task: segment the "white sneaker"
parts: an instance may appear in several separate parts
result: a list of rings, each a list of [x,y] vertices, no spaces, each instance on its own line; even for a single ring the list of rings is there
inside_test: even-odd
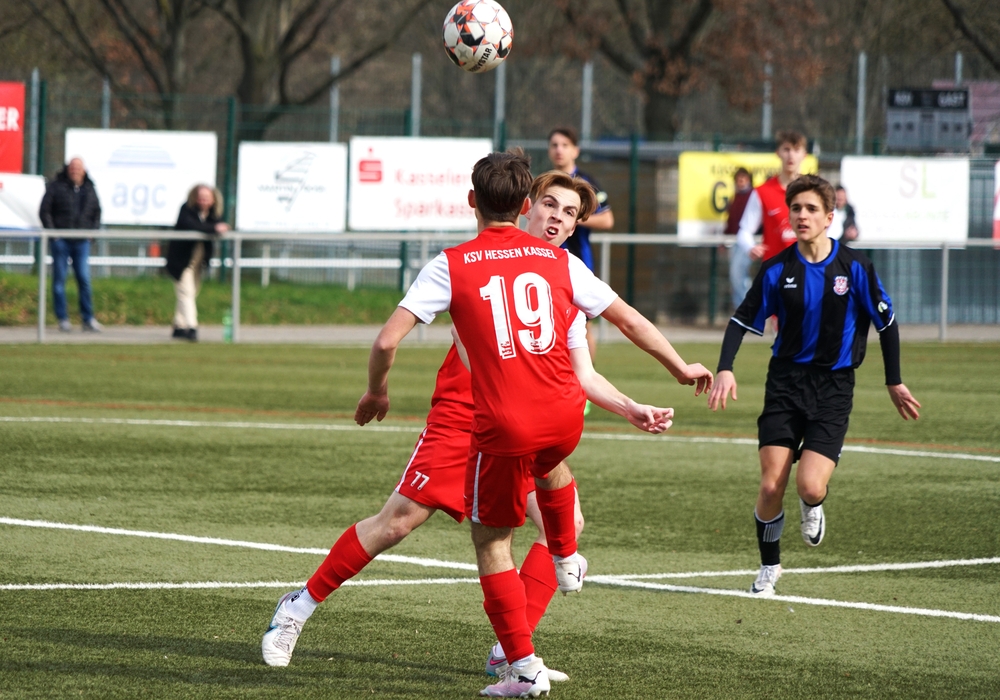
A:
[[[303,627],[304,621],[294,618],[285,611],[285,604],[287,600],[301,591],[297,590],[285,594],[279,601],[269,627],[262,640],[262,654],[265,662],[270,666],[278,666],[283,667],[289,664],[295,645]]]
[[[68,319],[63,319],[58,322],[58,328],[60,332],[72,332],[72,325]]]
[[[769,597],[775,595],[775,585],[780,577],[782,570],[780,565],[762,565],[756,581],[751,586],[750,591],[752,594],[763,597]]]
[[[83,323],[82,328],[84,332],[100,333],[103,329],[103,324],[99,323],[94,317],[91,320]]]
[[[588,569],[588,564],[586,559],[577,552],[570,556],[554,562],[558,588],[564,595],[574,592],[578,592],[582,589],[583,581]]]
[[[541,657],[536,657],[531,663],[519,668],[509,664],[500,676],[498,683],[488,686],[479,692],[479,696],[500,697],[533,698],[543,694],[547,696],[551,688],[547,670]]]
[[[505,656],[496,654],[497,644],[490,651],[487,658],[485,666],[485,671],[488,676],[496,677],[500,676],[506,671],[508,664]],[[569,676],[563,672],[547,667],[547,673],[550,683],[559,683],[569,681]]]
[[[800,497],[801,521],[801,530],[803,538],[806,544],[813,547],[818,546],[821,542],[825,534],[825,519],[822,504],[814,507],[808,506]]]

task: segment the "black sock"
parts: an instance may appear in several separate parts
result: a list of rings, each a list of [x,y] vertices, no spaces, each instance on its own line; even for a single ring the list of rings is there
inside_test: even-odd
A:
[[[756,525],[757,537],[761,558],[762,565],[776,565],[780,563],[780,538],[782,533],[784,521],[784,515],[783,510],[777,517],[767,522],[761,521],[755,511],[754,516]]]

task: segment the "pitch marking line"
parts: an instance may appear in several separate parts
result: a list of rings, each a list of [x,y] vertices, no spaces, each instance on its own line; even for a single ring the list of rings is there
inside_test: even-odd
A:
[[[13,423],[68,423],[120,425],[247,429],[304,430],[345,432],[360,431],[418,434],[420,428],[397,426],[361,426],[342,424],[260,423],[255,422],[171,420],[161,419],[76,418],[64,417],[0,417],[0,422]],[[581,437],[589,439],[617,441],[662,441],[699,444],[758,445],[757,440],[748,438],[734,438],[632,435],[611,433],[585,433]],[[1000,456],[887,448],[879,448],[855,445],[844,445],[843,451],[860,453],[915,457],[937,458],[1000,463]]]
[[[1000,557],[959,560],[942,560],[922,562],[892,563],[865,565],[846,565],[827,567],[793,568],[782,568],[782,574],[848,573],[909,570],[1000,564]],[[743,570],[687,572],[648,574],[626,574],[609,576],[617,580],[625,581],[739,576],[755,575],[760,572],[756,569],[745,569]]]
[[[298,589],[305,585],[305,581],[291,582],[270,581],[246,582],[182,582],[178,583],[164,582],[119,582],[103,584],[78,584],[60,583],[38,584],[0,584],[0,591],[22,591],[31,590],[38,591],[61,590],[166,590],[189,589],[244,589],[267,588]],[[340,587],[363,587],[401,585],[443,585],[473,583],[479,583],[479,578],[431,578],[410,580],[388,579],[347,580]]]

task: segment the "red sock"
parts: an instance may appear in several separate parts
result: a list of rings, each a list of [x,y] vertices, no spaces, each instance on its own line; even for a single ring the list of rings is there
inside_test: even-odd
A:
[[[506,657],[510,663],[528,656],[534,653],[530,632],[525,615],[526,604],[524,587],[515,568],[499,573],[479,577],[484,595],[484,609],[504,650]]]
[[[524,586],[526,601],[526,619],[529,629],[533,632],[537,627],[558,587],[551,555],[547,547],[539,543],[535,543],[529,551],[520,569],[519,576]]]
[[[552,491],[539,488],[535,491],[538,505],[542,516],[548,548],[551,554],[555,556],[565,557],[574,554],[577,550],[574,513],[575,507],[575,480],[566,486]]]
[[[336,589],[363,569],[373,558],[365,550],[358,539],[355,524],[348,528],[335,543],[326,558],[307,583],[308,592],[316,601],[321,602]]]

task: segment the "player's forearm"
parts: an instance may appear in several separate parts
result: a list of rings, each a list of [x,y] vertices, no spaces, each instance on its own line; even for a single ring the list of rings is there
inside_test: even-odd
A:
[[[629,414],[629,408],[631,404],[631,399],[623,394],[602,375],[593,370],[582,375],[577,374],[588,400],[599,407],[623,417],[627,418]],[[585,350],[589,355],[589,350]]]
[[[387,394],[387,383],[388,375],[394,361],[397,347],[379,343],[377,339],[370,353],[368,369],[368,392],[377,395]]]
[[[655,326],[632,307],[618,298],[602,315],[617,326],[630,341],[658,361],[676,378],[680,378],[687,369],[687,364]]]
[[[608,210],[593,215],[586,220],[580,223],[594,230],[610,230],[614,225],[614,218],[612,210]]]
[[[717,368],[717,372],[728,371],[732,371],[736,355],[741,345],[746,329],[741,326],[734,321],[730,321],[726,330],[721,350],[719,363]]]
[[[897,323],[894,321],[879,334],[880,343],[885,371],[885,381],[887,386],[902,385],[900,359],[900,337]]]

